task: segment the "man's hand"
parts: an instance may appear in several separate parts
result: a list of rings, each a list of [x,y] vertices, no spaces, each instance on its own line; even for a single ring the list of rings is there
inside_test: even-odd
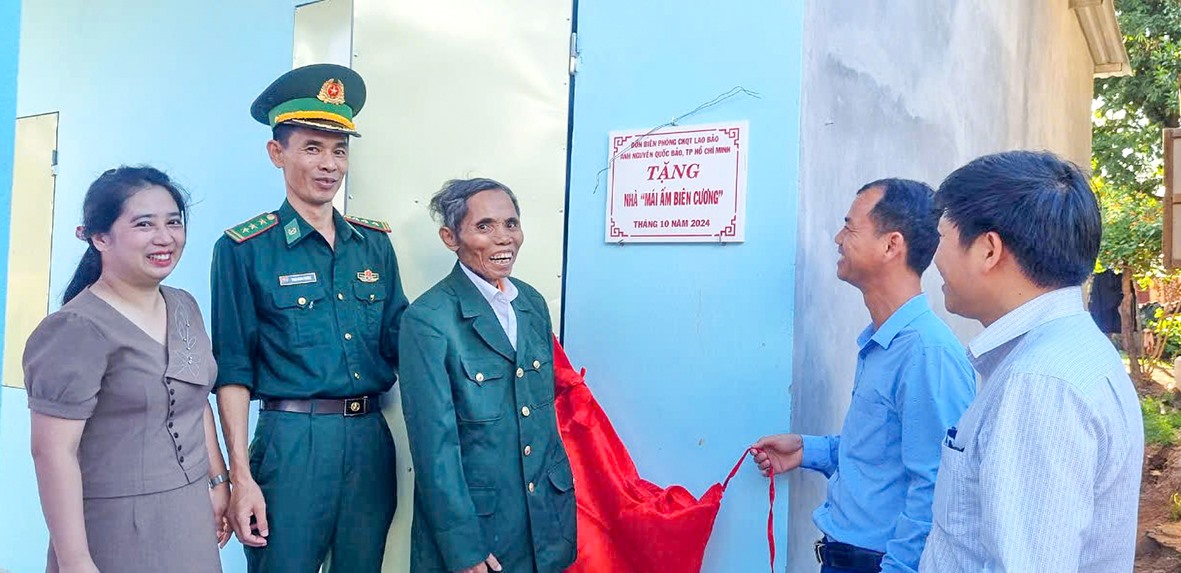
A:
[[[239,479],[235,481],[231,491],[229,507],[227,517],[240,542],[244,545],[252,547],[262,547],[267,545],[266,538],[269,534],[266,512],[266,504],[260,488],[253,479]],[[252,516],[256,523],[250,524]],[[252,530],[257,530],[257,534]]]
[[[777,434],[760,438],[752,447],[757,450],[753,460],[765,476],[769,476],[771,471],[775,474],[780,474],[796,469],[801,465],[803,456],[803,443],[800,434]]]
[[[489,554],[485,561],[474,566],[459,571],[456,573],[481,573],[498,572],[502,571],[502,568],[495,556],[491,554]]]
[[[230,538],[232,531],[227,516],[227,512],[230,501],[230,484],[226,481],[210,490],[210,496],[213,509],[213,514],[219,548],[223,548]]]

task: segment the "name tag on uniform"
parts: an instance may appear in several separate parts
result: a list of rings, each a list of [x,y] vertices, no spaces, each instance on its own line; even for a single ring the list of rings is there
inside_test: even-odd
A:
[[[309,272],[307,273],[303,273],[287,275],[280,275],[279,280],[280,286],[289,286],[314,283],[318,280],[317,276],[315,272]]]

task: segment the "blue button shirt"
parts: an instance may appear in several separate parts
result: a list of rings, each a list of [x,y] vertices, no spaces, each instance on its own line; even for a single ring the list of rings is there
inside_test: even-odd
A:
[[[882,573],[915,572],[932,522],[931,506],[943,439],[975,397],[975,376],[964,349],[947,326],[931,310],[924,294],[917,295],[901,307],[875,331],[871,323],[858,337],[859,353],[851,403],[840,435],[803,436],[803,467],[822,472],[829,477],[827,501],[813,513],[814,524],[830,539],[885,553],[882,563]]]

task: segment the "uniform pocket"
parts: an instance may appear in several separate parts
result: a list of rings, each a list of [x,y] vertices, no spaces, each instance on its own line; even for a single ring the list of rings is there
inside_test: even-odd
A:
[[[553,465],[548,472],[548,480],[552,487],[551,495],[554,523],[561,537],[572,543],[576,543],[576,510],[573,477],[568,459],[564,459]]]
[[[384,309],[384,302],[387,296],[387,289],[383,283],[370,283],[356,282],[353,286],[353,294],[358,303],[359,319],[366,329],[366,334],[372,338],[380,334]]]
[[[319,285],[299,285],[288,287],[280,287],[272,293],[273,303],[277,311],[276,315],[280,321],[279,329],[293,334],[293,345],[298,348],[314,346],[326,339],[331,329],[331,308],[323,303],[325,292]]]
[[[470,423],[488,423],[497,421],[503,417],[504,411],[502,404],[509,389],[504,382],[509,364],[507,361],[498,359],[476,358],[469,359],[461,358],[463,377],[459,382],[455,398],[457,415],[461,422]]]

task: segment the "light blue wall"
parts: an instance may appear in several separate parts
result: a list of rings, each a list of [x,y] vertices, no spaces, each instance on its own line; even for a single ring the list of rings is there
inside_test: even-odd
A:
[[[575,84],[564,325],[567,348],[576,365],[588,367],[588,383],[611,418],[644,477],[662,485],[681,483],[698,495],[723,477],[743,450],[762,434],[788,431],[790,418],[802,42],[802,3],[761,0],[734,5],[703,0],[635,2],[620,0],[580,1],[577,27],[581,61]],[[749,119],[750,139],[746,240],[745,244],[617,245],[604,243],[608,131],[656,127],[736,86],[758,92],[762,98],[736,97],[684,120],[683,124]],[[766,526],[767,482],[749,464],[730,485],[705,558],[705,572],[765,571],[767,567]],[[777,507],[778,570],[782,571],[786,525],[786,482]]]
[[[6,295],[10,218],[6,215],[10,212],[14,151],[14,136],[16,109],[16,91],[20,22],[21,0],[0,0],[0,301],[6,300]],[[4,339],[4,305],[0,304],[0,346]],[[0,404],[3,398],[0,394]]]
[[[259,0],[228,2],[38,0],[24,3],[21,25],[17,116],[59,111],[59,174],[56,185],[50,297],[58,300],[84,247],[73,235],[86,187],[98,174],[114,165],[148,163],[166,170],[193,194],[188,247],[169,284],[190,290],[207,311],[211,247],[224,228],[279,204],[283,195],[281,177],[265,157],[264,144],[270,133],[248,116],[249,103],[276,76],[291,67],[294,0]],[[43,570],[48,536],[40,513],[28,443],[28,413],[24,391],[4,388],[0,408],[0,569],[23,573]],[[11,158],[11,123],[4,119],[0,132],[0,209],[8,213],[7,180]],[[8,43],[11,0],[0,1],[0,87],[11,85]],[[241,548],[234,542],[222,552],[227,572],[244,571]],[[12,117],[6,94],[0,89],[0,119]],[[7,238],[7,217],[0,217],[0,236]]]

